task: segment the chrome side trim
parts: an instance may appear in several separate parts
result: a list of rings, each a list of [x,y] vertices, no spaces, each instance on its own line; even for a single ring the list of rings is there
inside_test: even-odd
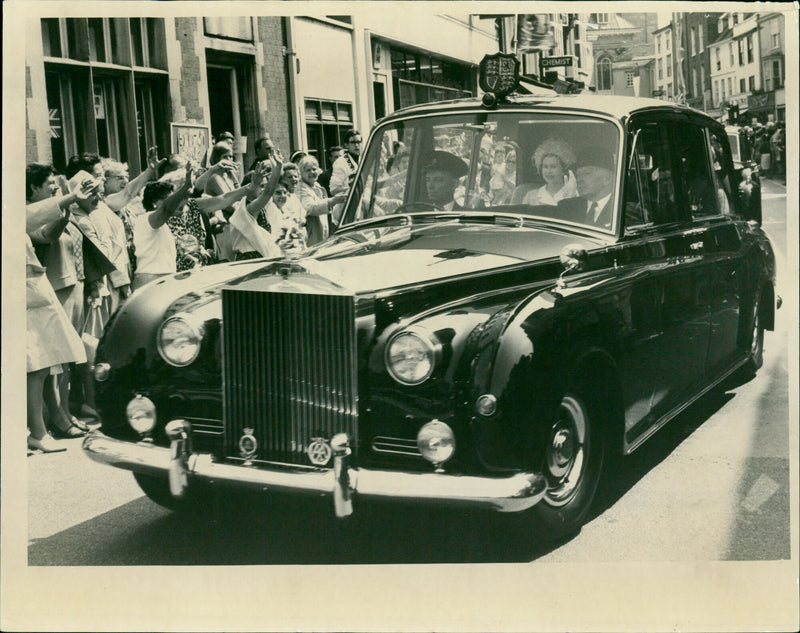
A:
[[[538,473],[525,472],[502,478],[496,478],[438,473],[416,473],[350,468],[347,464],[348,455],[340,455],[339,468],[313,470],[301,469],[267,470],[212,461],[211,455],[192,453],[184,463],[188,485],[196,479],[256,490],[298,494],[332,495],[338,512],[345,512],[356,494],[367,498],[450,504],[491,509],[500,512],[519,512],[534,506],[545,494],[547,485],[544,476]],[[170,449],[143,442],[133,443],[110,438],[95,430],[84,439],[83,448],[89,458],[97,462],[129,470],[168,478],[170,471]]]
[[[709,383],[694,396],[674,408],[664,415],[646,431],[641,435],[629,446],[624,451],[624,455],[629,455],[667,423],[710,391],[717,386],[747,362],[746,356],[735,363],[732,367],[722,374],[716,379]]]

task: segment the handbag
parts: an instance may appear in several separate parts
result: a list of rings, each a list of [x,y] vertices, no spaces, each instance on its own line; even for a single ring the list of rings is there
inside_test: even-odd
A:
[[[102,309],[101,305],[93,305],[87,310],[87,314],[85,319],[81,338],[85,349],[87,360],[87,364],[91,367],[94,363],[97,347],[103,332],[104,324]]]

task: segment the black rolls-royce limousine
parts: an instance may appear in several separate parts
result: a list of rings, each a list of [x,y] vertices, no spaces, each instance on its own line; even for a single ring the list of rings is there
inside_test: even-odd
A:
[[[578,530],[605,474],[613,477],[613,457],[631,453],[676,415],[739,368],[758,369],[762,363],[764,330],[773,328],[776,305],[774,251],[760,225],[760,202],[742,186],[741,165],[734,165],[725,128],[701,112],[657,100],[581,95],[524,96],[486,93],[485,98],[429,104],[399,111],[378,122],[371,132],[336,232],[302,255],[214,265],[161,278],[138,290],[111,318],[97,350],[94,374],[102,427],[85,438],[84,449],[91,459],[131,471],[149,498],[170,508],[182,508],[209,483],[277,493],[328,496],[338,517],[356,513],[359,502],[372,499],[460,504],[528,515],[541,535],[553,537]]]

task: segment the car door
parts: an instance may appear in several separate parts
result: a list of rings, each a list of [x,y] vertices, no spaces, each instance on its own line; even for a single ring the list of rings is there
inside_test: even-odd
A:
[[[731,180],[723,172],[723,166],[731,163],[730,154],[722,151],[727,145],[721,136],[711,136],[705,119],[688,118],[675,124],[675,142],[678,158],[676,169],[681,205],[689,209],[690,219],[686,233],[689,238],[689,246],[699,257],[698,263],[703,279],[701,290],[709,305],[710,315],[709,342],[700,386],[712,379],[730,363],[736,351],[740,305],[738,283],[736,271],[741,249],[741,242],[736,224],[732,221],[733,199],[731,192]]]
[[[703,375],[709,336],[709,319],[708,272],[696,244],[698,237],[691,232],[691,220],[680,195],[676,171],[681,165],[674,141],[675,127],[681,120],[668,113],[640,116],[631,122],[631,146],[624,188],[623,258],[636,270],[636,278],[631,284],[623,345],[626,421],[626,443],[631,450],[648,435],[660,418],[670,411]]]

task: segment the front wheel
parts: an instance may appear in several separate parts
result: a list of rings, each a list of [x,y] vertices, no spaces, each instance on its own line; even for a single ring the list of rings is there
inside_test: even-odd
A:
[[[542,537],[550,539],[562,538],[579,530],[594,499],[603,468],[605,444],[600,423],[594,416],[595,412],[584,397],[577,393],[568,392],[562,398],[556,418],[549,429],[542,471],[548,481],[548,489],[541,501],[532,509],[533,519]]]

